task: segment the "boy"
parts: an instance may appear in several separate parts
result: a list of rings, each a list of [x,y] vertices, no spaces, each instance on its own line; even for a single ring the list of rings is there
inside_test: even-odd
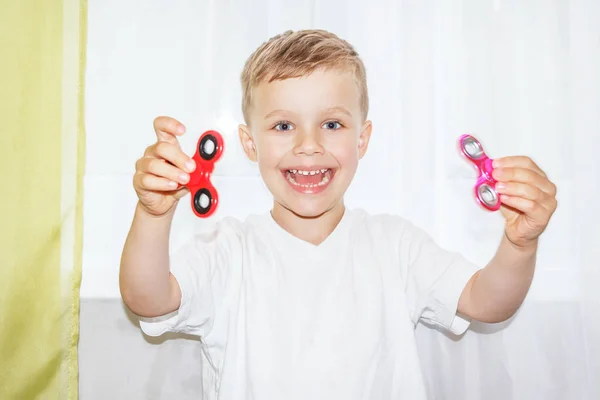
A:
[[[203,368],[204,399],[426,399],[413,331],[419,320],[462,334],[472,319],[490,323],[508,319],[521,305],[532,281],[538,240],[556,207],[556,187],[528,157],[508,157],[496,160],[494,173],[502,199],[506,228],[496,256],[482,269],[437,246],[424,232],[397,216],[372,215],[344,207],[343,197],[356,171],[358,162],[367,150],[373,125],[367,120],[368,97],[364,65],[351,45],[326,31],[312,30],[280,34],[262,45],[249,58],[242,73],[244,125],[239,126],[239,138],[247,156],[256,163],[274,200],[271,212],[239,221],[228,217],[219,222],[214,235],[197,237],[171,258],[168,253],[170,225],[175,208],[194,165],[179,147],[177,138],[186,131],[182,123],[162,116],[154,121],[158,140],[137,163],[134,185],[139,201],[123,253],[120,277],[122,299],[133,312],[142,317],[160,317],[141,321],[142,330],[151,336],[174,330],[202,337],[205,362]]]

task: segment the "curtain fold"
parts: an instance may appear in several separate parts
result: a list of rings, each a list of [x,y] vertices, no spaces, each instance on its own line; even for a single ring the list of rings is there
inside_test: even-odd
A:
[[[2,261],[0,271],[0,399],[78,399],[79,290],[81,277],[82,239],[82,210],[85,145],[83,122],[83,77],[85,62],[86,1],[77,0],[48,0],[44,1],[3,1],[0,5],[0,46],[3,56],[0,65],[0,129],[3,149],[0,165],[2,176],[0,251]]]

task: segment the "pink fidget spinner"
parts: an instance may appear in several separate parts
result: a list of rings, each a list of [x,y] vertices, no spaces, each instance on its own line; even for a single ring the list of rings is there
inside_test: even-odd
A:
[[[480,142],[471,135],[465,134],[460,137],[459,142],[459,148],[461,152],[468,160],[472,162],[479,173],[474,189],[475,198],[481,206],[491,211],[497,211],[501,205],[500,197],[495,188],[497,181],[492,177],[493,168],[492,164],[493,160],[486,155]]]
[[[191,204],[193,212],[197,217],[204,218],[208,217],[216,211],[218,204],[218,193],[212,184],[210,180],[211,175],[214,169],[215,162],[220,158],[224,150],[224,142],[222,136],[214,130],[210,130],[203,133],[198,140],[194,156],[192,157],[196,164],[196,168],[190,175],[190,179],[186,186],[189,190],[191,195]]]

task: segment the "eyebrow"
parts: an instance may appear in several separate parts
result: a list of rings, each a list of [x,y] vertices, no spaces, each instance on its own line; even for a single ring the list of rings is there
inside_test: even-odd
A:
[[[334,106],[336,107],[331,107],[326,109],[321,113],[326,114],[337,112],[344,114],[351,118],[352,118],[352,114],[345,107],[339,106]],[[276,115],[279,115],[289,113],[289,111],[279,109],[271,111],[264,116],[264,119],[268,119]]]
[[[288,112],[284,110],[276,109],[278,110],[274,110],[268,113],[264,116],[264,119],[268,119],[276,115],[280,115],[285,114]]]
[[[351,112],[344,107],[340,106],[335,106],[337,107],[332,107],[325,110],[324,112],[325,114],[338,112],[346,115],[351,118],[352,118],[352,116]]]

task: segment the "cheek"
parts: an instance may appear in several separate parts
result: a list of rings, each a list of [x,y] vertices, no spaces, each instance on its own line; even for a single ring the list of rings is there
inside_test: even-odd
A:
[[[351,154],[353,155],[348,157],[343,160],[339,160],[340,163],[345,171],[345,172],[355,174],[353,173],[357,170],[358,164],[358,159],[356,155],[357,154]]]
[[[355,138],[351,137],[352,138],[344,138],[343,140],[339,140],[333,141],[329,143],[328,150],[336,159],[343,167],[347,169],[356,168],[358,161],[359,154],[358,149],[358,142]]]
[[[285,146],[281,146],[281,144],[276,141],[270,140],[262,140],[256,143],[257,147],[257,151],[258,161],[259,166],[263,171],[267,168],[272,168],[278,165],[280,161],[283,157],[285,153]]]

